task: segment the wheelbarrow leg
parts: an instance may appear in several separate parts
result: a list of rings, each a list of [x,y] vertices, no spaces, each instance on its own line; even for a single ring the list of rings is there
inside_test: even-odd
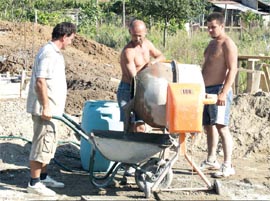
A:
[[[112,181],[117,173],[118,169],[121,167],[121,163],[117,162],[114,162],[114,163],[107,173],[103,176],[96,177],[94,174],[94,170],[95,160],[96,149],[93,144],[91,151],[89,165],[89,179],[91,183],[95,186],[99,188],[107,187]]]

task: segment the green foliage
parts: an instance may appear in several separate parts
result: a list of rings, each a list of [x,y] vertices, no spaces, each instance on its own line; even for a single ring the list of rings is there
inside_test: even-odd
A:
[[[16,21],[34,21],[35,17],[35,9],[38,13],[38,23],[48,25],[52,25],[52,26],[61,21],[67,21],[72,19],[69,17],[64,15],[65,10],[69,8],[76,8],[76,1],[70,0],[54,1],[56,0],[39,0],[35,1],[27,0],[0,0],[1,19],[10,20],[16,19]]]
[[[72,19],[70,17],[63,15],[63,13],[61,11],[49,13],[43,11],[39,11],[38,14],[38,23],[46,25],[50,25],[53,26],[58,23],[65,21],[69,21],[72,22]]]
[[[191,0],[193,1],[187,0],[146,0],[148,1],[142,0],[131,0],[132,5],[133,9],[143,16],[150,16],[154,18],[156,20],[164,23],[164,27],[163,44],[164,48],[166,46],[167,30],[168,27],[172,20],[178,24],[182,24],[193,18],[197,17],[200,13],[204,13],[205,9],[207,5],[207,1],[197,0]]]
[[[40,0],[35,0],[37,1],[33,1],[33,5],[35,9],[47,11],[57,11],[65,9],[77,8],[78,6],[78,4],[73,0]]]
[[[100,18],[101,12],[98,6],[97,5],[93,5],[89,6],[89,4],[86,4],[82,6],[81,11],[79,14],[79,21],[78,30],[83,34],[94,36],[96,33],[96,29],[98,20],[99,16]]]
[[[127,44],[130,39],[130,37],[128,32],[126,29],[120,28],[114,25],[103,25],[98,28],[98,32],[94,38],[96,41],[102,44],[104,44],[115,49],[119,51]]]
[[[1,0],[0,2],[1,18],[5,20],[15,19],[18,21],[27,21],[28,11],[31,6],[31,4],[26,0]]]
[[[263,20],[262,16],[253,12],[249,10],[245,12],[241,12],[240,17],[244,23],[243,25],[248,27],[250,30],[250,28],[259,26],[262,27],[263,25],[264,20]]]
[[[147,16],[152,16],[158,20],[162,20],[167,19],[169,23],[171,19],[175,18],[180,21],[186,20],[190,18],[195,17],[199,14],[197,13],[203,13],[205,4],[205,2],[200,0],[192,0],[194,1],[186,0],[146,0],[148,1],[142,0],[131,0],[131,1],[133,8],[137,10]]]
[[[232,38],[235,42],[238,48],[240,56],[241,55],[261,55],[261,54],[265,55],[269,55],[269,47],[270,43],[269,32],[267,28],[260,28],[258,27],[253,29],[248,32],[243,29],[242,28],[242,32],[228,32],[228,33]]]
[[[207,34],[208,33],[200,32],[196,32],[191,35],[188,35],[187,31],[179,30],[176,34],[168,37],[168,44],[166,50],[163,50],[166,52],[167,59],[174,59],[182,63],[198,64],[202,64],[203,60],[203,53],[205,48],[208,44],[210,39],[209,38]]]

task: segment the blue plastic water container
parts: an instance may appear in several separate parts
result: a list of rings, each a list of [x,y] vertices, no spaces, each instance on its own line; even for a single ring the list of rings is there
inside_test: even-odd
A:
[[[84,102],[81,127],[88,135],[93,129],[98,130],[106,130],[123,131],[123,122],[120,122],[120,112],[119,108],[118,103],[113,101],[97,100],[93,100]],[[92,144],[88,141],[82,138],[81,137],[80,152],[80,156],[83,170],[89,170],[89,166],[91,151]],[[107,172],[113,163],[113,162],[108,160],[104,158],[98,150],[97,151],[95,157],[94,172]]]

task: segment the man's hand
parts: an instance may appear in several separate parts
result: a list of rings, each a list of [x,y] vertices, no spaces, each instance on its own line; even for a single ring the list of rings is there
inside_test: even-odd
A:
[[[226,94],[224,92],[220,92],[222,93],[219,93],[217,99],[218,97],[217,104],[217,105],[221,106],[225,106],[226,102]]]
[[[44,107],[41,115],[41,118],[45,120],[50,120],[52,117],[52,113],[49,107]]]

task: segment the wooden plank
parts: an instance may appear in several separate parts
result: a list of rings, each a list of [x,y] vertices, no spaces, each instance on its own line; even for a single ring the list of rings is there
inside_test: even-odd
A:
[[[239,92],[239,70],[241,66],[241,61],[238,61],[238,70],[236,75],[235,78],[232,88],[233,88],[233,93],[237,95]]]
[[[244,60],[253,59],[266,60],[270,60],[270,56],[266,56],[254,55],[239,55],[238,58],[238,60]]]
[[[265,73],[262,73],[261,75],[260,86],[261,90],[267,92],[269,92],[269,86],[266,79]]]
[[[262,65],[262,69],[265,75],[265,77],[268,87],[270,87],[270,74],[268,65],[264,64]]]
[[[246,92],[250,93],[253,92],[253,87],[254,77],[254,73],[250,73],[252,74],[247,74],[247,87]],[[248,59],[247,65],[247,69],[254,70],[255,70],[255,62],[259,61],[257,60],[259,59]]]
[[[251,92],[250,90],[251,93],[255,93],[259,91],[260,84],[261,80],[261,73],[262,72],[258,71],[254,73],[253,74],[253,80],[251,88]]]
[[[239,68],[238,71],[241,72],[252,73],[259,72],[263,73],[263,71],[261,70],[254,70],[242,68]]]

